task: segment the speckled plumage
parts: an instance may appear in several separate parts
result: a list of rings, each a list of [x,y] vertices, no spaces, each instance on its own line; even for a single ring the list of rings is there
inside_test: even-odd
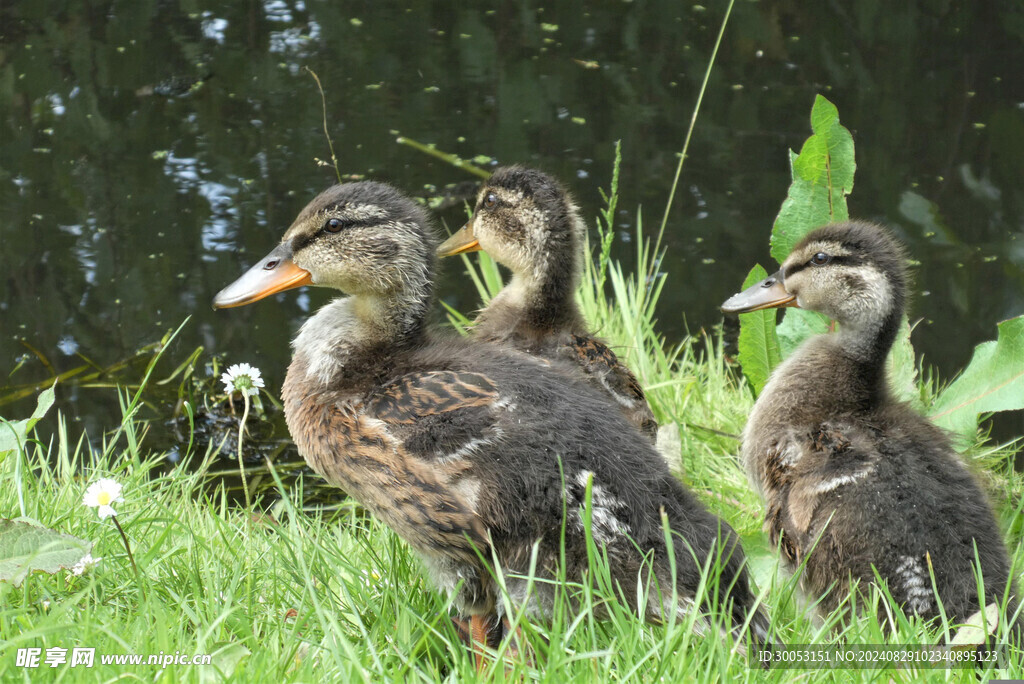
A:
[[[979,609],[973,564],[975,543],[983,572],[986,603],[1001,600],[1010,577],[1006,548],[985,495],[941,430],[889,393],[884,362],[898,332],[906,300],[905,256],[901,245],[883,228],[859,221],[822,227],[803,238],[775,276],[800,307],[820,311],[839,321],[839,331],[810,339],[776,369],[756,403],[743,435],[743,458],[751,480],[766,501],[766,529],[793,566],[806,561],[802,582],[813,599],[823,595],[822,609],[834,610],[847,591],[850,578],[873,583],[875,568],[904,610],[929,618],[939,615],[928,568],[933,570],[938,593],[951,620],[964,620]]]
[[[295,266],[309,271],[314,284],[344,289],[351,294],[323,306],[300,330],[283,390],[285,417],[299,451],[317,472],[349,493],[393,529],[423,558],[441,588],[455,594],[455,604],[463,615],[496,617],[503,609],[487,560],[494,556],[501,562],[513,600],[543,615],[552,603],[551,585],[539,582],[528,601],[520,574],[528,574],[533,544],[538,543],[538,574],[553,578],[559,558],[564,515],[566,576],[578,580],[588,567],[582,511],[588,486],[591,490],[593,536],[607,554],[624,599],[650,619],[660,619],[666,607],[656,600],[636,607],[638,582],[672,593],[668,554],[662,529],[663,514],[673,532],[680,604],[669,609],[683,611],[692,600],[701,575],[688,546],[701,564],[710,553],[724,554],[719,602],[700,608],[725,612],[737,633],[754,606],[739,541],[728,525],[706,510],[668,471],[662,460],[596,389],[558,374],[532,356],[491,344],[441,336],[428,330],[422,320],[431,300],[434,243],[422,211],[395,190],[379,183],[356,183],[329,188],[302,212],[275,253],[292,253]],[[750,618],[756,641],[766,638],[768,622],[760,610]],[[342,219],[337,233],[326,233],[325,220]],[[646,568],[637,547],[653,557]],[[385,255],[376,246],[389,245]]]
[[[557,367],[585,379],[609,395],[630,421],[653,441],[659,428],[638,379],[603,341],[591,334],[574,298],[580,279],[586,228],[569,193],[553,178],[537,170],[519,166],[499,167],[481,188],[470,225],[483,250],[512,271],[512,281],[484,308],[474,322],[471,333],[479,339],[500,343],[555,362]],[[493,194],[494,207],[486,199]]]

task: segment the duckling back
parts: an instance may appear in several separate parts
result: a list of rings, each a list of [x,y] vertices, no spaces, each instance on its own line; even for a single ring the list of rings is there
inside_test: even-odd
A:
[[[747,621],[756,642],[768,639],[769,623],[751,591],[742,548],[732,527],[710,512],[670,474],[662,459],[590,385],[564,377],[531,356],[486,343],[468,343],[460,339],[435,339],[431,344],[389,357],[385,381],[376,373],[346,379],[347,390],[335,385],[327,391],[334,401],[344,401],[364,423],[379,426],[372,449],[392,443],[403,458],[372,458],[413,491],[403,495],[390,479],[368,481],[357,472],[367,459],[359,454],[369,435],[348,437],[349,454],[307,442],[299,425],[292,431],[311,464],[329,480],[359,495],[362,501],[420,551],[441,587],[451,589],[462,583],[460,600],[467,611],[501,610],[497,587],[473,553],[499,558],[513,599],[544,615],[555,600],[552,584],[536,583],[531,597],[525,596],[534,544],[538,547],[537,572],[551,579],[564,558],[566,576],[578,578],[589,571],[588,538],[606,556],[622,598],[651,620],[667,620],[666,609],[682,613],[692,608],[723,614],[739,639]],[[719,592],[711,590],[697,605],[703,563],[713,555]],[[670,592],[673,582],[681,601],[676,607],[652,599]],[[673,538],[671,563],[661,515]],[[324,406],[323,398],[305,398],[302,406]],[[652,598],[643,607],[637,604],[638,591]]]

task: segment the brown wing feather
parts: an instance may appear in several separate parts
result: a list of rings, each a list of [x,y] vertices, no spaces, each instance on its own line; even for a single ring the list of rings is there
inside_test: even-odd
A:
[[[498,390],[484,374],[469,372],[447,371],[434,371],[408,374],[382,387],[370,400],[368,411],[381,420],[391,423],[416,423],[425,417],[467,408],[487,406],[497,400]]]
[[[848,426],[822,423],[801,438],[793,437],[787,445],[775,445],[764,458],[763,483],[767,509],[765,528],[773,543],[782,543],[783,550],[792,561],[798,562],[814,543],[822,525],[831,517],[835,507],[831,492],[855,484],[872,473],[878,455],[868,439]]]
[[[291,397],[286,386],[285,401],[293,403],[288,426],[302,454],[314,469],[332,483],[343,488],[419,550],[431,554],[456,555],[475,564],[477,551],[486,553],[488,541],[487,527],[475,508],[480,486],[473,476],[471,460],[426,458],[421,445],[427,443],[458,449],[460,443],[486,438],[495,420],[489,408],[499,396],[487,377],[475,373],[431,372],[405,375],[364,401],[332,396],[329,402],[322,396]]]

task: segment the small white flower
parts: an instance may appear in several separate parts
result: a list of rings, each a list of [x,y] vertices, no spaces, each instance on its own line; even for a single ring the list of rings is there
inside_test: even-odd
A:
[[[123,502],[122,491],[122,485],[115,480],[108,478],[103,478],[89,485],[86,491],[83,500],[84,505],[91,507],[98,507],[98,514],[101,519],[118,515],[111,504]]]
[[[265,386],[259,369],[247,363],[239,363],[231,366],[222,374],[221,379],[225,386],[225,391],[230,394],[236,391],[244,392],[251,396],[258,395],[259,389]]]
[[[102,557],[92,557],[91,554],[87,554],[73,566],[71,570],[72,574],[76,576],[80,576],[87,570],[98,564]]]

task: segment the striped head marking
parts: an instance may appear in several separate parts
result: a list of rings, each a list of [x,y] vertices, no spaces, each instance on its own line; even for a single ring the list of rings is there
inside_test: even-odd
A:
[[[564,188],[551,176],[536,170],[520,166],[498,168],[480,190],[471,222],[472,232],[479,241],[480,248],[518,275],[540,277],[554,268],[567,269],[574,274],[579,272],[585,228],[579,216],[579,210]]]
[[[333,287],[350,294],[390,295],[403,290],[412,281],[419,282],[432,271],[434,241],[428,230],[426,216],[420,207],[386,184],[368,181],[333,186],[312,200],[300,213],[283,237],[282,244],[290,244],[295,264],[309,272],[314,285]]]
[[[868,322],[884,319],[897,310],[902,311],[906,296],[905,254],[902,246],[884,228],[864,222],[849,222],[825,226],[810,233],[796,245],[780,270],[783,285],[787,293],[796,297],[796,306],[820,312],[846,326],[858,327]]]

